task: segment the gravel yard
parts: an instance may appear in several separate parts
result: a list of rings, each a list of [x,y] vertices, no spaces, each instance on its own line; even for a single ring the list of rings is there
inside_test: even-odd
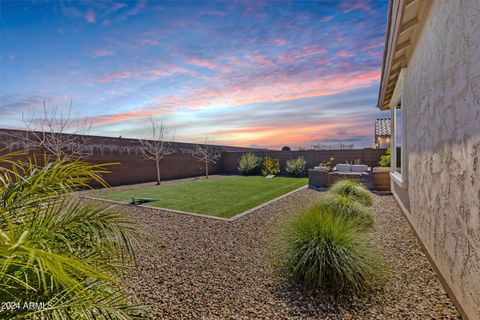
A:
[[[143,315],[156,319],[248,319],[257,318],[272,319],[297,318],[309,319],[460,319],[458,314],[446,294],[392,196],[374,196],[373,210],[377,221],[377,227],[373,235],[378,244],[384,248],[385,256],[393,271],[385,287],[374,294],[361,298],[345,299],[336,302],[330,297],[315,297],[303,292],[290,283],[279,267],[275,266],[271,240],[279,223],[301,206],[305,205],[325,193],[304,189],[233,222],[216,220],[166,212],[160,210],[137,207],[118,206],[127,214],[132,214],[142,231],[141,244],[137,250],[138,268],[125,276],[127,284],[126,291],[131,292],[134,302],[147,305]]]

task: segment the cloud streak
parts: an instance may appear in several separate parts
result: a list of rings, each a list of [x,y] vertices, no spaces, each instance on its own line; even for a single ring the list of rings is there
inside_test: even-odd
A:
[[[200,135],[209,134],[216,140],[235,145],[259,145],[275,147],[281,144],[306,145],[321,141],[355,141],[360,144],[368,145],[376,112],[373,107],[380,73],[387,6],[385,2],[361,0],[326,2],[279,2],[241,1],[209,2],[151,2],[141,1],[109,2],[105,1],[48,3],[42,6],[26,3],[18,4],[14,2],[6,6],[5,23],[0,28],[9,27],[2,40],[15,60],[4,56],[0,61],[2,86],[0,96],[6,116],[0,119],[0,126],[18,122],[18,111],[44,97],[71,97],[87,118],[93,122],[97,134],[117,132],[122,135],[142,136],[145,117],[162,117],[179,128],[179,133],[186,141]],[[44,17],[56,17],[52,23]],[[35,32],[24,33],[31,27]],[[17,21],[28,21],[22,25]]]

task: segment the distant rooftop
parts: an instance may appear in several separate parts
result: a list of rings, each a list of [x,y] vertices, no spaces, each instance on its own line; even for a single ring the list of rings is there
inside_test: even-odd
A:
[[[391,119],[389,118],[385,118],[381,119],[376,119],[375,122],[375,132],[376,136],[383,136],[390,135],[391,133]]]

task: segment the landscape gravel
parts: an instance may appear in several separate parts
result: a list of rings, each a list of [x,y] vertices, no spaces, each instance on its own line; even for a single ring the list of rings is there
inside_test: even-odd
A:
[[[137,267],[124,275],[125,289],[131,296],[131,302],[145,305],[142,315],[154,319],[461,319],[452,304],[393,197],[374,195],[373,211],[377,226],[371,236],[382,249],[391,270],[385,285],[375,292],[360,298],[347,298],[335,299],[330,296],[311,295],[292,284],[275,260],[273,241],[281,224],[300,209],[326,193],[307,189],[303,189],[235,221],[222,221],[167,212],[161,210],[121,205],[116,208],[136,220],[140,233],[140,241],[137,246]]]

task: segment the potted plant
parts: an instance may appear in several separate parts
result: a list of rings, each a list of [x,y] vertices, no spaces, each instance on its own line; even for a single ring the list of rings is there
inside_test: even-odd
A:
[[[373,168],[373,189],[379,191],[390,191],[390,167],[391,151],[388,147],[385,154],[381,156],[378,164],[379,166]]]
[[[330,158],[329,160],[320,162],[319,166],[313,168],[308,170],[309,186],[316,188],[327,188],[329,185],[329,172],[333,170],[335,158]]]

